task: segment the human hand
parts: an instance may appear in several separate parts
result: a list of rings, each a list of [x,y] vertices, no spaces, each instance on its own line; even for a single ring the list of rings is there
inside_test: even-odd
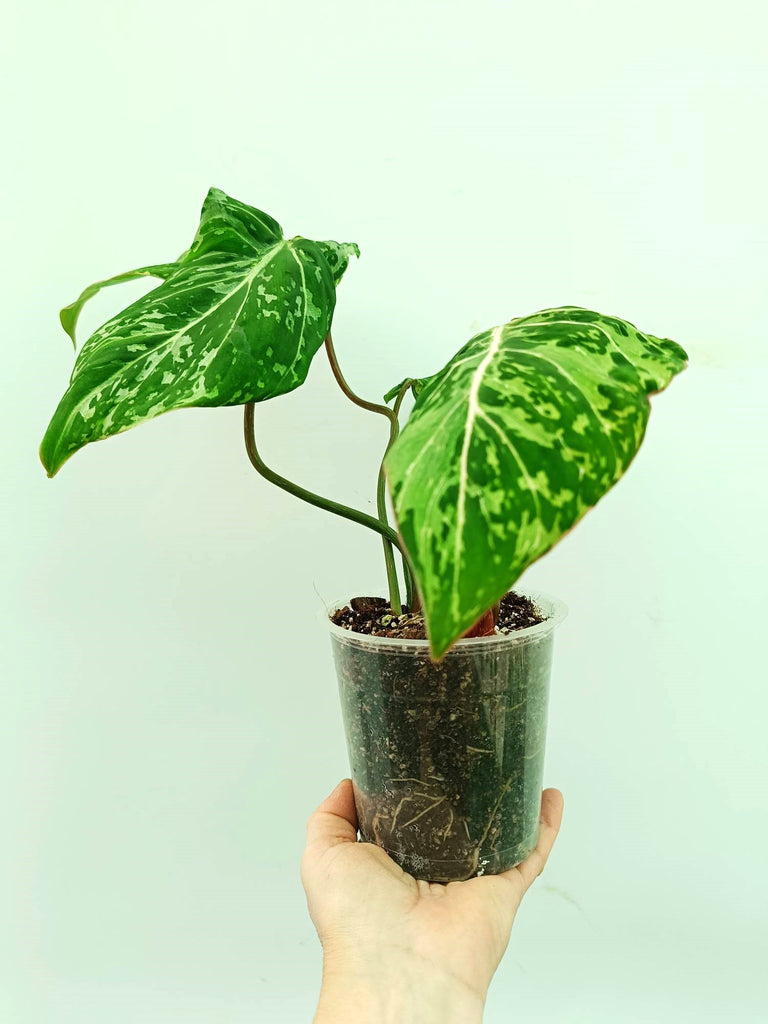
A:
[[[515,914],[526,891],[545,866],[561,823],[563,796],[556,788],[543,791],[538,846],[524,862],[502,873],[446,884],[417,881],[374,844],[357,842],[357,821],[351,780],[345,778],[309,818],[301,872],[310,914],[324,950],[322,993],[315,1022],[371,1024],[388,1021],[448,1024],[449,1020],[469,1024],[480,1021],[488,987],[507,945]]]

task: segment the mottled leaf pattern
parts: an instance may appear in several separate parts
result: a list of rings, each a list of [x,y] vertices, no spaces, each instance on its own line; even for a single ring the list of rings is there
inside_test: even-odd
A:
[[[206,197],[196,238],[165,281],[99,328],[85,343],[77,359],[68,389],[55,413],[41,446],[42,461],[51,476],[82,445],[113,435],[171,409],[193,406],[220,406],[262,401],[290,391],[303,383],[313,357],[329,331],[335,303],[335,287],[357,246],[327,241],[317,242],[299,237],[285,240],[275,220],[213,188]]]
[[[438,658],[511,586],[527,566],[543,554],[622,476],[642,441],[649,413],[648,395],[664,388],[675,374],[684,368],[687,355],[675,342],[643,334],[627,322],[576,307],[545,310],[477,335],[428,383],[417,399],[411,417],[387,456],[385,466],[398,524],[411,560],[422,599],[433,655]]]
[[[334,241],[317,241],[317,245],[331,270],[335,284],[338,284],[347,268],[352,256],[359,257],[361,253],[356,243],[338,243]]]
[[[211,252],[229,253],[235,256],[248,257],[262,252],[264,248],[281,242],[283,238],[282,228],[275,220],[263,212],[231,198],[220,190],[211,188],[202,207],[200,224],[190,249],[179,257],[178,263],[187,263]],[[330,267],[335,284],[339,282],[348,265],[349,257],[360,255],[358,246],[353,243],[339,243],[332,241],[317,241],[316,244]]]
[[[265,213],[229,197],[219,189],[211,188],[204,201],[198,229],[189,250],[179,257],[179,263],[192,261],[211,252],[229,253],[235,256],[249,256],[281,241],[283,237],[282,228],[275,220]]]

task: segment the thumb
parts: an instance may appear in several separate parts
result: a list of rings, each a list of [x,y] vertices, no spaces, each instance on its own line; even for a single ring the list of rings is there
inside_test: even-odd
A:
[[[307,846],[317,847],[318,852],[343,842],[357,842],[358,822],[351,779],[347,778],[340,782],[330,795],[320,804],[310,817],[307,824]]]

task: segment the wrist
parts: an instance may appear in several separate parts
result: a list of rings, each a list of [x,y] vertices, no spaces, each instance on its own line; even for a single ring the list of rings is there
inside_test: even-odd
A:
[[[342,964],[325,962],[320,997],[314,1024],[481,1024],[485,999],[483,993],[475,991],[462,981],[433,968],[430,964],[417,961],[413,956],[397,968],[351,962]]]

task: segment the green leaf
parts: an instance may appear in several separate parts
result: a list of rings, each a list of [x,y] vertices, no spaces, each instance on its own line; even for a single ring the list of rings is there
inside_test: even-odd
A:
[[[144,267],[129,271],[95,283],[85,288],[77,300],[61,309],[59,314],[62,327],[69,336],[76,348],[76,325],[83,307],[88,300],[94,296],[104,287],[128,281],[145,276],[152,276],[166,279],[176,268],[176,264],[165,264]]]
[[[210,188],[202,207],[199,226],[190,248],[179,259],[180,263],[192,261],[213,252],[247,257],[281,241],[283,237],[282,228],[272,217],[227,195],[219,189]]]
[[[202,207],[200,224],[192,245],[179,259],[180,263],[192,261],[211,252],[226,253],[247,257],[281,241],[283,237],[282,227],[267,214],[230,197],[219,189],[210,188]],[[339,282],[348,265],[350,256],[360,256],[359,247],[354,243],[338,243],[334,241],[318,241],[317,244],[331,269],[335,283]]]
[[[648,395],[663,389],[685,365],[687,356],[677,343],[642,333],[626,321],[574,307],[564,307],[518,319],[473,337],[419,395],[409,420],[384,461],[398,524],[412,563],[422,600],[433,656],[438,658],[513,585],[525,568],[551,548],[624,473],[642,441],[649,413]]]
[[[354,256],[359,258],[360,252],[358,245],[354,243],[339,243],[332,241],[321,241],[317,243],[330,267],[336,284],[338,284],[347,268],[350,258]]]
[[[312,359],[329,331],[335,303],[335,286],[356,247],[348,244],[278,237],[279,225],[265,214],[211,189],[204,203],[200,226],[190,249],[183,254],[168,279],[100,327],[81,348],[68,388],[55,413],[41,445],[41,460],[51,477],[71,455],[86,444],[115,434],[169,410],[192,406],[225,406],[265,400],[295,389],[305,380]]]

